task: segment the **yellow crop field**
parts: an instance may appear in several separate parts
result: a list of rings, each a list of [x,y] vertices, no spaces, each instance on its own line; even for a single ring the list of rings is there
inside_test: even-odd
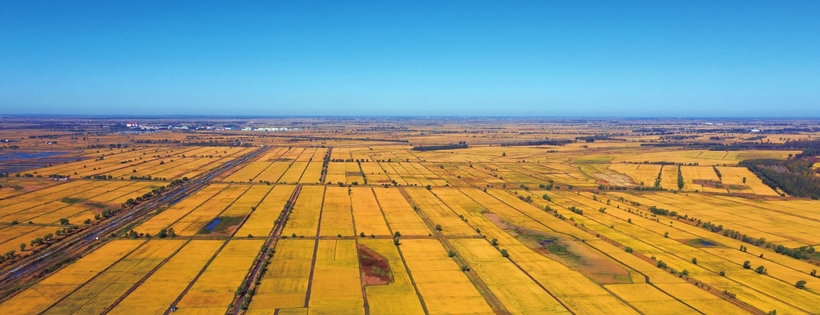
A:
[[[727,192],[726,188],[721,187],[717,188],[697,183],[700,181],[708,181],[718,183],[720,183],[720,179],[712,167],[702,166],[681,166],[680,170],[684,180],[684,190],[696,190],[710,192],[720,192],[725,193]]]
[[[377,285],[369,285],[365,286],[366,294],[371,313],[380,314],[417,314],[424,313],[412,282],[406,271],[404,263],[396,247],[391,240],[379,239],[361,239],[358,244],[363,245],[376,252],[388,260],[393,281],[387,284]]]
[[[250,187],[245,185],[233,185],[226,188],[198,207],[194,209],[186,215],[171,225],[178,235],[185,236],[190,236],[196,234],[199,229],[203,227],[243,195]]]
[[[391,184],[391,179],[385,174],[384,170],[380,167],[378,163],[372,162],[362,162],[361,167],[364,175],[366,176],[368,183],[373,184]],[[328,180],[328,182],[334,183],[336,182]]]
[[[257,161],[263,162],[272,161],[277,159],[283,154],[288,151],[288,149],[283,147],[273,147],[267,152],[258,159]]]
[[[274,163],[268,162],[251,162],[251,163],[240,169],[236,172],[225,179],[224,181],[233,182],[250,182],[266,169]]]
[[[225,241],[207,240],[194,240],[189,242],[143,283],[127,296],[111,310],[110,314],[133,314],[134,310],[138,309],[147,313],[155,314],[165,312],[189,284],[222,245]]]
[[[471,227],[461,220],[461,218],[444,204],[428,190],[421,188],[406,188],[407,193],[416,204],[430,219],[434,224],[441,225],[442,229],[441,233],[448,235],[472,235],[476,233]]]
[[[290,167],[282,176],[279,180],[280,183],[297,183],[302,176],[309,162],[292,162]]]
[[[346,179],[345,178],[345,163],[341,162],[328,162],[328,168],[326,177],[325,182],[328,183],[333,184],[341,182],[341,183],[345,183]]]
[[[352,162],[345,162],[345,184],[351,184],[355,183],[362,184],[364,183],[364,179],[363,179],[361,170],[358,165],[358,163]]]
[[[249,312],[263,312],[272,313],[275,309],[286,308],[300,308],[305,306],[315,244],[315,240],[295,240],[287,239],[278,241],[276,245],[276,251],[258,289],[254,298],[249,308]]]
[[[198,279],[177,304],[178,309],[175,313],[190,314],[201,314],[207,312],[225,312],[233,299],[236,290],[251,266],[252,261],[256,258],[264,241],[260,240],[231,240],[219,252],[202,273]]]
[[[299,183],[307,184],[311,184],[320,183],[321,181],[322,161],[320,160],[318,161],[313,161],[309,163],[302,176],[299,181]]]
[[[290,237],[292,235],[311,237],[317,235],[317,231],[319,223],[319,216],[322,211],[322,202],[325,192],[325,187],[317,186],[304,186],[301,190],[299,197],[296,201],[293,209],[284,228],[282,235]],[[243,230],[240,230],[238,235],[244,235]]]
[[[308,309],[312,313],[321,313],[364,314],[363,300],[360,274],[357,251],[355,242],[351,240],[320,240],[318,246]]]
[[[402,235],[428,235],[431,231],[426,224],[413,209],[398,189],[392,188],[385,188],[375,187],[373,190],[375,194],[392,232],[400,231]]]
[[[820,204],[815,175],[820,124],[812,120],[698,119],[475,118],[303,117],[139,118],[138,125],[121,125],[121,118],[63,118],[8,116],[0,121],[0,267],[5,283],[0,284],[0,308],[12,314],[224,314],[237,312],[247,314],[721,314],[820,314],[820,277],[814,276],[820,264]]]
[[[261,182],[278,182],[279,180],[290,167],[290,162],[279,161],[274,163],[268,167],[252,180],[255,182],[263,181]]]
[[[47,314],[63,314],[76,313],[99,314],[112,304],[143,277],[165,259],[170,256],[187,242],[184,240],[152,240],[144,244],[118,262],[78,289],[44,313]]]
[[[269,235],[278,217],[294,190],[296,186],[282,185],[277,185],[266,195],[259,205],[256,210],[252,212],[248,218],[234,235],[241,236],[255,235],[260,236]],[[226,212],[231,210],[230,207]]]
[[[2,303],[0,307],[10,314],[34,314],[42,312],[58,300],[82,285],[99,273],[144,243],[144,240],[124,240],[111,242],[47,278]]]
[[[148,220],[135,228],[137,230],[149,233],[155,234],[162,229],[166,228],[216,195],[228,186],[223,184],[213,184],[204,188],[193,195],[167,209]]]
[[[322,207],[321,220],[320,236],[335,236],[339,235],[346,236],[352,236],[356,234],[354,230],[350,199],[347,187],[341,187],[327,186],[325,193]]]
[[[651,314],[660,312],[672,314],[698,314],[698,312],[652,286],[648,284],[611,284],[605,286],[608,290],[628,302],[635,307],[645,313]]]
[[[400,250],[411,272],[417,288],[423,299],[428,310],[432,314],[447,314],[458,313],[481,314],[495,314],[481,295],[452,259],[448,257],[442,245],[437,240],[405,239],[400,246]]]
[[[313,160],[314,155],[317,150],[316,148],[305,148],[302,152],[297,158],[296,161],[307,162],[309,162],[312,158]]]
[[[507,308],[513,314],[571,314],[564,307],[524,273],[520,270],[509,260],[501,256],[498,250],[491,246],[487,240],[481,239],[458,239],[451,242],[459,253],[478,274],[494,294]]]
[[[661,171],[662,167],[661,165],[645,164],[611,164],[609,169],[629,176],[635,184],[643,186],[652,187]]]
[[[765,185],[760,178],[759,178],[746,168],[742,167],[718,167],[718,170],[721,172],[723,184],[727,185],[730,191],[733,192],[748,193],[749,191],[757,195],[772,196],[778,196],[778,194],[768,186]],[[740,189],[734,188],[739,187]]]
[[[353,215],[355,223],[355,230],[359,233],[364,233],[367,235],[377,235],[381,236],[388,235],[392,235],[386,224],[386,221],[373,192],[371,188],[367,187],[365,188],[351,188],[351,199]]]
[[[409,184],[411,184],[401,177],[391,164],[393,163],[382,162],[378,162],[379,166],[384,170],[385,174],[391,181],[395,181],[399,185],[405,186]],[[417,184],[419,183],[414,183]]]

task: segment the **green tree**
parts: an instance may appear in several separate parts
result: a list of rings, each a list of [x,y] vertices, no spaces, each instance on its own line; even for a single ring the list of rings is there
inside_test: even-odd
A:
[[[804,289],[806,284],[807,284],[807,281],[803,280],[798,280],[795,285],[796,287],[800,289]]]
[[[743,266],[744,269],[751,269],[751,265],[750,261],[746,260],[748,261],[744,261]]]

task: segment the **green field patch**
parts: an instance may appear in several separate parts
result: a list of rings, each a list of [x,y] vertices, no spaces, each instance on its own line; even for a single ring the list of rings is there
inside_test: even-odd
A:
[[[62,202],[71,205],[78,203],[84,200],[85,199],[79,198],[65,197],[59,200]]]

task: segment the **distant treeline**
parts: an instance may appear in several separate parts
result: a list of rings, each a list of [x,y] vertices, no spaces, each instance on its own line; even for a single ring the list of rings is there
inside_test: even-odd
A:
[[[719,144],[707,144],[712,151],[726,151],[749,150],[808,150],[806,149],[815,150],[820,150],[820,140],[803,140],[801,141],[790,141],[783,143],[766,143],[754,142],[738,143],[729,145]]]
[[[597,140],[615,140],[626,141],[623,139],[618,139],[605,135],[593,135],[595,136],[591,136],[577,137],[576,140],[578,141],[593,142]]]
[[[544,140],[534,140],[528,141],[512,142],[502,143],[501,145],[502,147],[511,146],[529,146],[548,145],[559,146],[567,144],[573,142],[570,140],[552,140],[546,139]]]
[[[737,165],[746,167],[762,180],[764,184],[768,185],[774,189],[779,188],[783,191],[793,196],[800,197],[808,197],[814,199],[820,199],[820,180],[812,166],[815,160],[814,156],[820,153],[820,150],[813,148],[806,150],[795,158],[786,160],[768,159],[757,159],[740,161]]]
[[[456,144],[435,145],[423,146],[416,146],[412,148],[412,150],[419,151],[428,151],[439,150],[460,149],[464,149],[469,147],[466,142],[463,142],[463,141]]]

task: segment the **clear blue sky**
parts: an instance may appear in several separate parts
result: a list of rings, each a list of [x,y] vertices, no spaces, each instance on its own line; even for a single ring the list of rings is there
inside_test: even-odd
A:
[[[398,115],[583,116],[759,116],[820,117],[820,1],[553,1],[394,1],[348,2],[277,1],[212,3],[204,1],[7,1],[0,1],[0,114],[94,114],[151,115],[184,114],[225,115]]]

